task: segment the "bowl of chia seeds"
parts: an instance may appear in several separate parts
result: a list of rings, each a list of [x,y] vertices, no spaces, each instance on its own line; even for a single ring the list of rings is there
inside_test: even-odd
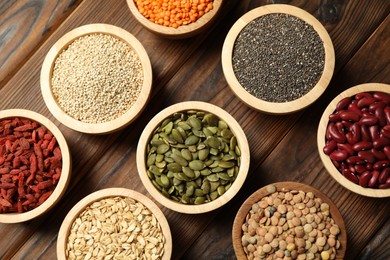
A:
[[[166,207],[178,212],[190,214],[197,214],[211,211],[220,207],[232,199],[242,186],[247,176],[250,159],[249,146],[245,134],[238,123],[229,113],[214,105],[203,102],[189,101],[173,105],[163,110],[154,117],[148,124],[141,135],[137,149],[137,164],[138,172],[142,182],[150,194],[160,203]]]
[[[150,60],[143,46],[133,35],[121,28],[107,24],[89,24],[75,29],[67,33],[56,42],[49,51],[44,60],[41,72],[41,89],[44,100],[51,113],[62,123],[68,127],[80,132],[95,134],[104,134],[119,130],[132,122],[143,110],[148,100],[152,84],[152,70]]]
[[[331,79],[335,63],[335,56],[332,41],[323,25],[314,17],[302,9],[293,6],[276,4],[264,6],[251,10],[240,18],[229,31],[224,43],[222,53],[222,66],[225,77],[232,91],[245,103],[251,107],[260,111],[271,114],[286,114],[298,111],[308,106],[320,97],[327,87]]]

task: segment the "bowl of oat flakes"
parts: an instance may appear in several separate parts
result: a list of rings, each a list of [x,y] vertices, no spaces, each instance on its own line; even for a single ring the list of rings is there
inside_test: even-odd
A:
[[[324,194],[318,190],[308,185],[295,182],[280,182],[265,186],[254,193],[243,203],[238,212],[233,223],[232,238],[234,250],[238,259],[271,258],[314,259],[343,259],[346,251],[347,236],[344,221],[336,205]]]
[[[123,188],[109,188],[92,193],[80,201],[72,208],[63,221],[57,239],[57,255],[58,259],[150,259],[158,259],[167,260],[171,258],[172,250],[172,240],[169,225],[163,213],[154,202],[142,194],[132,190]]]
[[[149,58],[142,44],[131,34],[122,28],[107,24],[89,24],[77,28],[67,33],[56,42],[49,51],[44,60],[41,72],[41,89],[44,100],[51,113],[62,123],[68,127],[80,132],[94,134],[103,134],[117,131],[131,123],[143,110],[148,100],[152,84],[152,70]]]

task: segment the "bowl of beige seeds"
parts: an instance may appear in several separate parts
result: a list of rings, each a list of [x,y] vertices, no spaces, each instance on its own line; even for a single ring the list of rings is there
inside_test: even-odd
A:
[[[336,205],[324,194],[318,190],[305,184],[294,182],[279,182],[263,187],[251,195],[241,206],[235,218],[233,225],[232,238],[234,250],[238,259],[288,259],[343,259],[346,251],[347,236],[344,221]]]
[[[59,232],[57,242],[57,255],[58,259],[157,259],[167,260],[171,258],[172,250],[172,241],[170,229],[167,221],[164,215],[154,202],[142,194],[135,191],[123,188],[110,188],[97,191],[89,195],[77,203],[71,210],[64,219]]]
[[[249,144],[244,132],[236,120],[227,112],[219,107],[209,103],[197,101],[186,101],[169,106],[156,115],[148,124],[141,135],[137,148],[137,169],[142,182],[148,191],[159,203],[172,210],[183,213],[192,214],[198,214],[215,210],[228,202],[235,196],[242,186],[247,176],[250,160]]]
[[[45,57],[41,72],[41,89],[44,100],[51,113],[62,123],[68,127],[80,132],[94,134],[105,134],[119,130],[132,122],[143,110],[148,100],[151,91],[152,81],[152,67],[148,56],[143,46],[132,34],[121,28],[107,24],[89,24],[77,28],[65,34],[54,44]]]

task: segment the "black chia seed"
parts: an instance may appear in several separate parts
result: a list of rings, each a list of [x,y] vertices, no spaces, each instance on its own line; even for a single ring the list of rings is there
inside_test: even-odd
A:
[[[237,38],[233,50],[233,55],[232,60],[234,73],[241,85],[252,95],[258,98],[266,101],[279,103],[292,101],[308,93],[316,84],[320,78],[324,69],[325,53],[323,43],[318,34],[311,25],[300,19],[294,16],[286,14],[269,14],[255,19],[242,29]]]

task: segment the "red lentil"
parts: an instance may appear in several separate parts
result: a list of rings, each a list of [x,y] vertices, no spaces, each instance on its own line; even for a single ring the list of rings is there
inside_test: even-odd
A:
[[[19,118],[13,118],[0,120],[0,213],[15,212],[20,213],[34,209],[40,205],[51,195],[57,184],[61,174],[62,164],[62,155],[56,139],[50,131],[44,126],[36,122],[29,119]]]
[[[180,26],[189,24],[194,22],[206,13],[210,11],[213,7],[213,0],[153,0],[134,0],[135,3],[140,13],[148,19],[153,22],[157,24],[169,27],[177,28]]]

